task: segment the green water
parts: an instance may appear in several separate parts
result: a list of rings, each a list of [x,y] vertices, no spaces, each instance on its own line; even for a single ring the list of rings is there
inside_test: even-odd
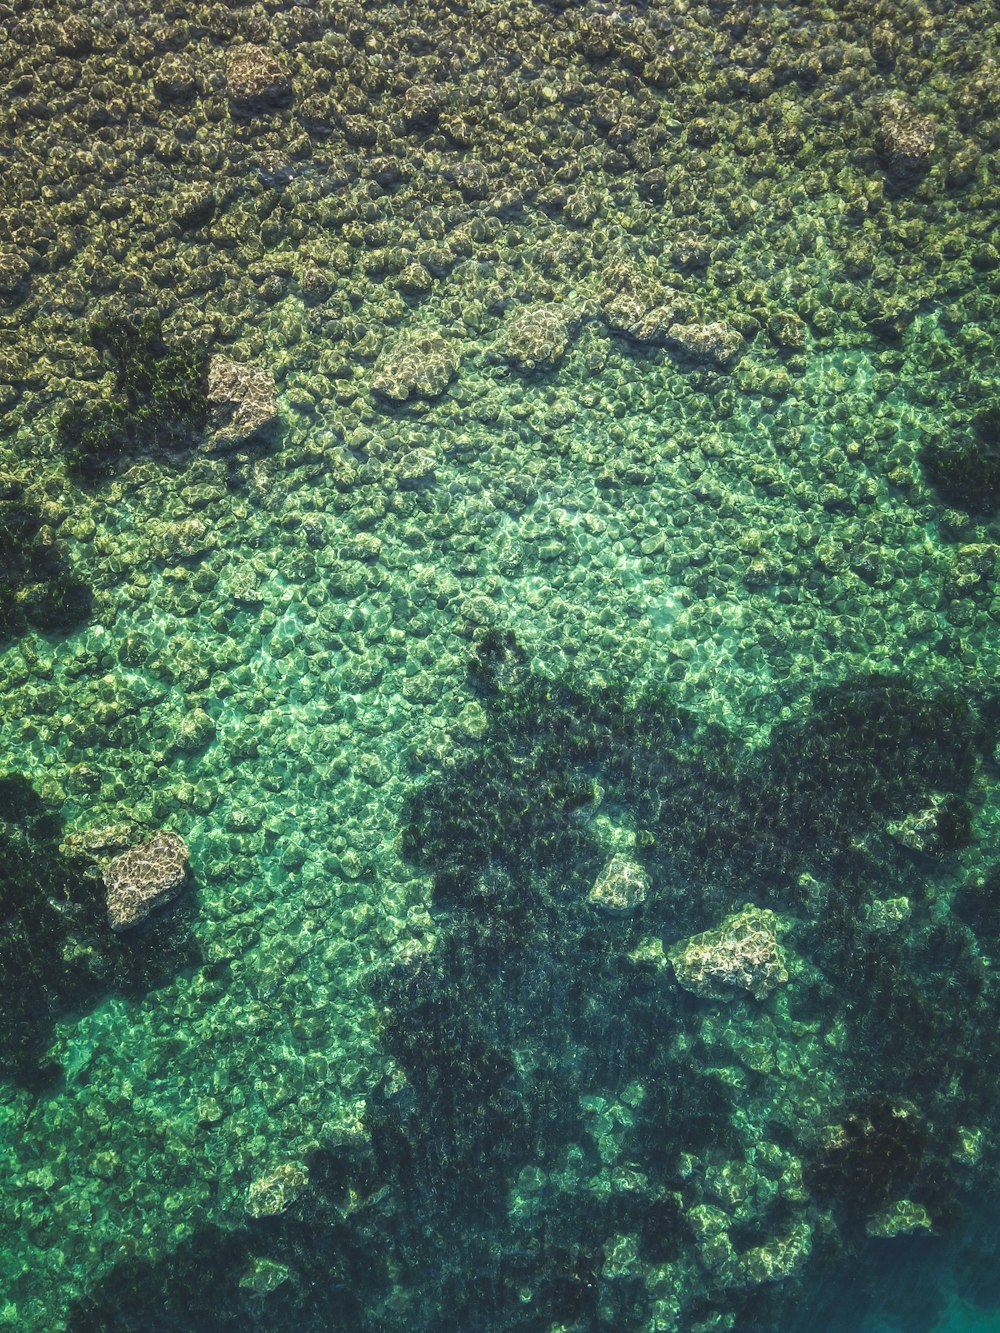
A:
[[[0,10],[6,147],[0,214],[0,1325],[18,1330],[585,1330],[923,1333],[1000,1327],[993,1263],[997,1190],[1000,855],[996,161],[996,13],[992,6],[555,5],[155,7],[15,2]],[[163,829],[184,838],[191,866],[181,894],[120,936],[105,915],[109,865]],[[221,369],[257,379],[250,425],[215,390]]]

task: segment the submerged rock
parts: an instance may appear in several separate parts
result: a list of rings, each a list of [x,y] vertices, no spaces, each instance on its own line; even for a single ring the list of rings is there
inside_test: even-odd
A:
[[[902,1199],[888,1205],[867,1222],[866,1231],[871,1237],[890,1238],[900,1235],[909,1235],[924,1231],[930,1231],[933,1227],[932,1219],[924,1206],[906,1199]]]
[[[742,911],[726,918],[717,929],[693,936],[675,946],[668,954],[679,983],[701,997],[723,1000],[735,999],[742,990],[761,1000],[788,979],[783,952],[777,940],[777,918],[772,911],[747,904]]]
[[[125,851],[137,834],[131,823],[116,823],[118,824],[97,825],[66,835],[60,847],[66,854],[95,860],[99,857],[118,855]]]
[[[376,360],[371,383],[375,393],[400,403],[411,397],[430,399],[442,394],[457,371],[460,359],[458,352],[441,334],[433,332],[417,332],[403,335],[383,348]]]
[[[308,1182],[308,1173],[305,1167],[298,1162],[282,1163],[272,1171],[254,1180],[248,1188],[246,1206],[247,1213],[253,1218],[273,1217],[284,1213],[300,1194]]]
[[[542,305],[527,307],[515,313],[507,320],[502,337],[502,349],[507,360],[518,369],[526,373],[552,369],[562,360],[572,334],[571,311],[556,302]]]
[[[142,923],[154,910],[176,898],[183,888],[187,876],[188,850],[184,840],[174,832],[160,831],[142,844],[113,859],[102,873],[107,895],[108,921],[114,931],[124,931]]]
[[[407,452],[399,461],[396,467],[397,482],[402,489],[418,489],[433,483],[437,464],[436,455],[429,449],[415,449]]]
[[[288,105],[292,95],[292,81],[290,73],[282,61],[267,49],[258,45],[248,44],[231,49],[227,57],[226,75],[228,95],[234,110],[244,115]]]
[[[250,1297],[259,1298],[266,1297],[290,1280],[292,1272],[286,1265],[264,1257],[254,1257],[251,1261],[250,1266],[240,1279],[239,1284],[241,1290]]]
[[[208,364],[208,397],[210,416],[205,448],[213,452],[233,449],[272,430],[279,420],[275,382],[271,373],[265,367],[232,361],[222,355],[214,355]]]
[[[169,103],[182,103],[192,101],[201,89],[201,83],[196,66],[191,58],[182,52],[168,52],[160,61],[153,77],[154,90],[161,101]]]
[[[196,754],[208,746],[215,737],[216,731],[214,720],[202,709],[194,708],[183,717],[173,739],[173,747],[176,752],[187,754]]]
[[[621,854],[613,855],[598,876],[588,895],[588,902],[606,912],[617,915],[632,911],[646,900],[649,887],[649,878],[644,868],[638,863]]]
[[[798,1222],[791,1230],[749,1250],[742,1257],[742,1266],[745,1282],[752,1287],[786,1279],[800,1270],[809,1258],[812,1248],[812,1226],[807,1222]]]
[[[887,101],[881,109],[877,138],[878,149],[883,159],[889,167],[905,172],[923,171],[928,166],[935,147],[936,126],[931,118],[919,115],[911,105],[902,99],[894,98]]]
[[[715,322],[706,324],[673,324],[669,330],[669,337],[683,354],[696,361],[714,363],[719,366],[727,366],[737,357],[743,346],[743,337],[737,330],[724,323]]]

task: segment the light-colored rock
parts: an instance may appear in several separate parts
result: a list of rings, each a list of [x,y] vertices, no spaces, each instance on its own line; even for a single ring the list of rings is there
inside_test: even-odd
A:
[[[443,393],[459,367],[460,357],[457,349],[439,333],[422,331],[405,333],[391,342],[379,354],[374,365],[371,383],[373,391],[380,396],[399,402],[412,397],[431,399]]]
[[[888,1238],[932,1230],[933,1226],[932,1219],[924,1206],[905,1199],[891,1203],[883,1208],[868,1221],[866,1228],[868,1234],[875,1237]]]
[[[637,862],[623,855],[617,854],[610,858],[598,876],[588,895],[588,902],[607,913],[618,915],[632,911],[645,901],[649,887],[649,878],[644,868]]]
[[[673,324],[669,330],[669,338],[684,355],[696,361],[713,363],[719,366],[727,366],[737,357],[743,346],[743,336],[735,329],[721,322],[714,322],[706,324]]]
[[[741,911],[726,918],[717,929],[694,936],[677,944],[668,954],[679,983],[701,997],[722,1000],[732,1000],[747,992],[760,1001],[788,979],[783,952],[777,938],[778,919],[772,911],[747,904]]]
[[[284,1213],[302,1192],[308,1182],[308,1171],[300,1162],[282,1163],[266,1174],[254,1180],[248,1188],[246,1206],[247,1213],[253,1218],[273,1217]]]
[[[113,930],[120,932],[141,924],[156,909],[175,899],[182,890],[187,876],[188,850],[183,839],[174,832],[160,831],[142,844],[113,859],[102,873],[106,891],[108,919]]]
[[[212,452],[220,452],[239,447],[254,438],[267,435],[279,421],[275,383],[271,373],[265,367],[232,361],[221,355],[214,355],[210,359],[208,373],[209,426],[204,448]]]
[[[235,568],[226,585],[227,591],[234,601],[245,606],[259,606],[266,600],[260,572],[251,565],[243,564]]]
[[[553,369],[562,359],[572,335],[573,324],[572,311],[556,302],[522,308],[514,312],[506,321],[502,335],[502,351],[506,359],[522,372],[529,373]]]
[[[14,295],[29,277],[30,267],[23,257],[11,251],[0,252],[0,295],[9,296]]]
[[[882,157],[890,166],[903,171],[920,171],[928,166],[935,149],[936,125],[930,117],[920,115],[911,104],[900,98],[891,98],[884,103],[880,110],[877,134],[877,144]]]
[[[799,1271],[809,1258],[812,1247],[812,1228],[808,1222],[799,1222],[789,1232],[775,1237],[763,1244],[752,1248],[742,1255],[742,1266],[745,1283],[751,1287],[784,1280]]]

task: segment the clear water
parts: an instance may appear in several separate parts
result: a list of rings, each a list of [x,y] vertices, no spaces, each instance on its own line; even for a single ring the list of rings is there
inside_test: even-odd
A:
[[[997,648],[996,14],[991,6],[809,6],[559,5],[143,7],[48,1],[1,8],[6,113],[0,198],[0,831],[0,1325],[19,1330],[604,1330],[916,1333],[1000,1328],[995,1269],[1000,906]],[[183,891],[121,936],[106,921],[117,859],[164,829],[183,837],[191,862]],[[221,359],[263,376],[267,422],[218,433],[227,407],[203,400]]]

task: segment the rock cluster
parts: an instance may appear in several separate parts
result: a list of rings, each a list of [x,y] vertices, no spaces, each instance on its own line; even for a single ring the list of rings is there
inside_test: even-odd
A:
[[[788,979],[783,953],[777,939],[777,918],[772,911],[747,904],[741,911],[726,918],[717,929],[693,936],[677,944],[668,954],[679,983],[701,997],[722,1000],[731,1000],[746,991],[760,1001]]]
[[[142,844],[113,859],[102,873],[106,894],[108,920],[113,930],[120,932],[142,924],[154,910],[176,898],[183,888],[187,876],[188,850],[184,841],[177,833],[162,830]]]

